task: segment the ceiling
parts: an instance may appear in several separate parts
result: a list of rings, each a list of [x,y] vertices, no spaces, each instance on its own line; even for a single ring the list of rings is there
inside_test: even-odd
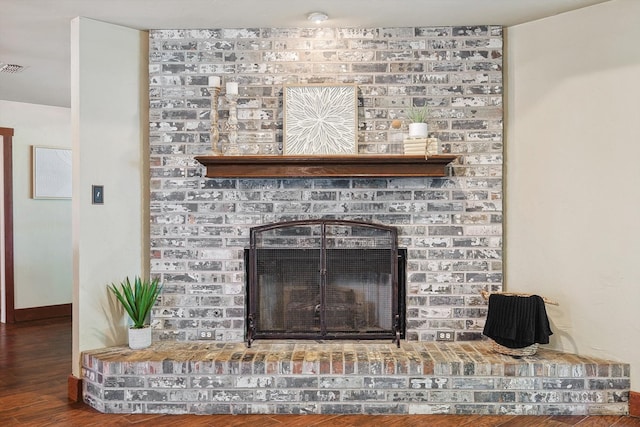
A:
[[[512,26],[611,0],[0,0],[0,63],[21,65],[27,68],[18,73],[0,73],[0,100],[70,107],[70,22],[76,15],[142,30],[155,29],[262,27],[305,27],[313,25],[305,19],[308,13],[314,11],[325,11],[331,19],[323,25],[329,27],[379,27],[488,24]]]

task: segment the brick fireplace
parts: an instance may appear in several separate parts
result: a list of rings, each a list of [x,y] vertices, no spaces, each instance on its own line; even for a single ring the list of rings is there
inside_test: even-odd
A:
[[[151,273],[164,283],[163,293],[153,313],[154,343],[151,349],[133,352],[122,346],[83,353],[84,400],[103,412],[188,413],[323,413],[560,414],[628,414],[629,365],[540,349],[536,355],[517,359],[493,352],[481,335],[487,308],[479,290],[502,290],[502,27],[487,25],[454,27],[368,28],[253,28],[150,31],[150,165]],[[244,341],[247,327],[245,250],[250,247],[250,228],[272,223],[311,219],[334,219],[374,223],[397,228],[397,245],[406,249],[406,334],[399,347],[389,341],[256,340],[249,349]],[[211,95],[206,85],[211,74],[239,83],[238,120],[240,148],[258,155],[279,155],[282,150],[282,86],[286,83],[355,83],[358,88],[358,153],[364,156],[390,153],[400,134],[390,126],[394,119],[403,119],[409,106],[430,106],[429,130],[439,141],[439,152],[459,156],[443,177],[344,177],[204,178],[205,169],[194,157],[210,154]],[[456,342],[435,342],[437,331],[448,331]],[[219,105],[221,121],[229,117],[225,105]]]
[[[243,342],[246,327],[245,266],[242,252],[249,246],[249,228],[275,222],[324,218],[362,221],[398,227],[398,245],[407,249],[406,340],[434,341],[437,331],[449,331],[457,341],[479,340],[487,307],[478,290],[501,290],[502,278],[502,29],[497,26],[484,25],[465,27],[437,27],[345,29],[283,29],[265,28],[150,31],[151,273],[160,277],[166,286],[159,305],[153,314],[154,338],[165,341],[192,341],[205,338],[218,342]],[[356,83],[358,88],[358,151],[362,156],[388,153],[399,134],[390,127],[394,118],[404,118],[411,105],[428,105],[431,109],[429,124],[432,135],[440,139],[439,151],[460,156],[444,177],[402,178],[387,177],[203,179],[204,169],[193,157],[209,154],[211,97],[207,85],[210,74],[239,82],[238,119],[240,145],[260,155],[280,154],[282,147],[282,84],[287,83]],[[219,107],[222,122],[228,115],[225,105]]]

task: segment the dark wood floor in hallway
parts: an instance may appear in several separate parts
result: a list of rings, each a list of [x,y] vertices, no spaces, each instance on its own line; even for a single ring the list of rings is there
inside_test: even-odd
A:
[[[323,415],[146,415],[102,414],[83,404],[69,402],[67,396],[67,379],[71,370],[71,324],[69,319],[53,319],[48,321],[28,322],[10,325],[0,324],[0,426],[155,426],[215,426],[219,427],[258,426],[340,427],[355,426],[395,427],[416,426],[468,426],[472,427],[509,426],[519,427],[524,426],[562,427],[571,426],[640,426],[640,418],[613,416],[495,416],[455,415],[410,415],[404,416]]]

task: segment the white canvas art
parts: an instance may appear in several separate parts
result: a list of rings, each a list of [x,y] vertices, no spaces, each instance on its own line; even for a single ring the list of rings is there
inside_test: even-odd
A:
[[[58,199],[71,198],[72,194],[72,150],[67,149],[33,146],[33,198],[39,199],[42,198]]]
[[[355,85],[290,85],[284,87],[284,155],[352,155],[357,153],[357,89]]]

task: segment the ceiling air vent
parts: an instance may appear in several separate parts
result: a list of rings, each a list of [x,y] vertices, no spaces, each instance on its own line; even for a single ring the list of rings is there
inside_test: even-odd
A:
[[[22,72],[25,68],[26,67],[20,65],[14,64],[10,64],[0,63],[0,73],[17,73]]]

